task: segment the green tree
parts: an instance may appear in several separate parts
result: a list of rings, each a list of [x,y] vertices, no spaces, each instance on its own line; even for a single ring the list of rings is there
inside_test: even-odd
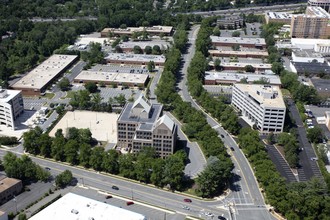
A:
[[[37,141],[40,148],[40,154],[45,157],[50,157],[51,153],[51,149],[52,139],[47,133],[42,134],[40,137],[39,137]]]
[[[96,84],[97,83],[91,82],[87,82],[85,85],[86,90],[91,93],[96,93],[98,89],[98,88]]]
[[[162,53],[160,48],[159,45],[154,45],[152,49],[152,54],[156,55],[160,55]]]
[[[323,138],[324,138],[323,129],[318,126],[313,127],[315,128],[311,128],[307,129],[307,138],[308,138],[310,142],[317,143],[321,143]]]
[[[218,58],[216,58],[214,62],[214,65],[216,70],[220,70],[221,66],[220,67],[221,63],[221,60]]]
[[[91,153],[90,159],[89,163],[94,170],[101,171],[102,169],[102,163],[104,155],[104,148],[102,147],[94,147]]]
[[[143,52],[140,46],[135,45],[133,49],[133,53],[136,54],[142,54]]]
[[[23,141],[23,146],[25,151],[32,154],[37,155],[40,153],[40,147],[38,141],[43,132],[41,128],[37,126],[36,128],[32,129],[29,131],[24,133],[23,135],[24,143]]]
[[[70,140],[65,144],[64,149],[64,150],[66,161],[72,165],[76,165],[78,162],[78,157],[79,143],[75,140]]]
[[[126,102],[126,99],[124,94],[121,94],[115,97],[114,98],[117,103],[121,106],[124,106]]]
[[[152,52],[152,47],[150,46],[146,46],[144,50],[145,54],[151,54]]]
[[[65,171],[56,176],[55,181],[56,186],[62,188],[66,187],[68,185],[72,182],[73,178],[72,172],[68,170],[65,170]]]
[[[246,65],[244,68],[245,71],[248,72],[254,73],[255,72],[255,68],[251,65]]]
[[[155,64],[154,61],[149,61],[147,67],[147,68],[149,72],[153,72],[154,68],[155,68]]]
[[[103,161],[102,162],[102,166],[103,170],[109,173],[114,174],[118,174],[119,172],[119,165],[118,161],[119,155],[117,151],[113,149],[110,150],[104,153]]]
[[[18,216],[18,220],[27,220],[27,217],[25,213],[20,213]]]
[[[118,160],[119,166],[119,174],[125,177],[134,179],[136,175],[134,169],[134,165],[133,163],[134,159],[134,155],[130,154],[129,154],[120,155],[120,156]]]
[[[86,168],[89,168],[90,166],[90,162],[89,164],[91,153],[91,146],[85,143],[83,143],[80,145],[79,152],[79,157],[78,155],[79,164]]]
[[[219,27],[216,26],[213,30],[213,35],[218,36],[222,35],[221,34]]]
[[[62,91],[66,91],[70,89],[70,81],[67,79],[69,78],[63,77],[58,84],[58,85],[61,90]]]
[[[235,31],[233,32],[232,33],[232,37],[240,37],[240,31]]]

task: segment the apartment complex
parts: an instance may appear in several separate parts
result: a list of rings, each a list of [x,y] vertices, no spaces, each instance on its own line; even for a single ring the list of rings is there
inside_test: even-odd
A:
[[[15,121],[24,110],[24,106],[21,91],[2,89],[0,86],[0,125],[4,125],[12,129],[13,130],[15,130],[15,126],[14,123]]]
[[[319,7],[307,7],[306,12],[306,14],[293,15],[291,21],[291,32],[290,34],[292,38],[318,38],[327,39],[330,35],[330,27],[329,23],[330,19],[330,15],[323,8]]]
[[[153,35],[159,35],[163,34],[165,36],[169,36],[173,34],[173,27],[171,26],[159,26],[145,27],[139,26],[141,27],[136,27],[118,28],[104,28],[101,32],[101,37],[108,37],[110,32],[117,36],[121,36],[125,35],[130,36],[135,32],[141,32],[146,31],[148,34]]]
[[[13,197],[21,192],[23,187],[22,182],[22,181],[17,179],[11,178],[9,178],[4,175],[0,174],[0,204],[4,204],[5,203],[9,200],[13,198]]]
[[[117,141],[118,139],[117,147],[129,150],[133,153],[139,152],[144,146],[154,147],[159,157],[166,157],[173,154],[177,137],[177,126],[167,115],[163,115],[163,106],[159,104],[150,104],[142,95],[133,103],[127,103],[119,116],[117,123]]]
[[[242,113],[242,117],[246,122],[252,126],[256,126],[261,132],[266,134],[271,132],[278,133],[283,131],[284,122],[285,118],[286,107],[282,96],[280,88],[278,86],[264,85],[235,84],[234,84],[233,88],[232,101],[232,105]]]
[[[330,1],[328,0],[308,0],[308,6],[314,6],[323,8],[325,11],[330,12]]]

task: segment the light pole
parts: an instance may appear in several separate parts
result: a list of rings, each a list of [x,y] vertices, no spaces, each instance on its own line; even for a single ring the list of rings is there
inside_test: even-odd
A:
[[[82,180],[83,188],[85,186],[84,183],[84,179],[83,178],[79,178]]]
[[[14,194],[14,199],[13,200],[15,203],[16,211],[16,215],[18,213],[17,204],[16,196]]]

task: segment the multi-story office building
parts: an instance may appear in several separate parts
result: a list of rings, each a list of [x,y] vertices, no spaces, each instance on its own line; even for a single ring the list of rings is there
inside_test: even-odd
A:
[[[19,194],[22,190],[23,184],[22,186],[22,181],[17,179],[11,178],[6,177],[6,176],[1,174],[0,177],[0,204],[4,204],[5,203],[9,200],[13,198],[15,195]]]
[[[315,6],[323,8],[325,11],[330,12],[330,0],[308,0],[308,6]]]
[[[268,133],[272,132],[277,133],[282,132],[284,124],[286,108],[279,86],[247,84],[234,84],[233,88],[232,101],[232,105],[238,110],[242,112],[242,117],[246,122],[252,126],[256,126],[260,131],[262,133]]]
[[[291,21],[291,33],[290,33],[292,38],[318,38],[327,39],[330,35],[330,26],[329,24],[330,16],[325,10],[320,7],[307,7],[306,12],[306,14],[293,15]]]
[[[0,125],[4,125],[14,130],[15,128],[14,122],[23,111],[24,109],[23,101],[21,91],[14,90],[10,90],[2,89],[0,86]]]
[[[167,115],[163,115],[163,106],[159,104],[151,104],[141,95],[134,103],[127,103],[120,115],[117,122],[117,129],[118,133],[117,136],[118,140],[117,147],[129,150],[133,153],[139,152],[144,146],[154,147],[157,153],[161,157],[166,157],[173,154],[176,142],[177,134],[177,126]]]

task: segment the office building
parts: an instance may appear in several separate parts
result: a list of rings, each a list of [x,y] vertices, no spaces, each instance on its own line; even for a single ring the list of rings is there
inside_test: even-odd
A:
[[[51,85],[54,80],[62,74],[78,59],[78,55],[61,55],[55,54],[50,57],[18,81],[11,86],[14,90],[22,90],[22,94],[25,95],[31,96],[35,95],[39,95],[45,91],[47,87]]]
[[[292,61],[295,62],[302,62],[309,63],[314,62],[323,63],[325,62],[325,58],[318,52],[313,51],[315,50],[307,50],[296,49],[292,50]]]
[[[163,106],[159,104],[150,104],[142,95],[133,103],[127,103],[119,116],[117,123],[117,129],[118,133],[117,138],[118,142],[117,147],[126,149],[134,153],[138,152],[145,146],[154,147],[159,157],[166,157],[173,154],[177,137],[177,126],[167,115],[163,115]]]
[[[15,130],[15,121],[24,110],[23,98],[22,97],[21,91],[2,89],[0,86],[0,124],[5,126],[13,130]]]
[[[272,66],[272,64],[262,63],[245,63],[227,62],[221,62],[221,64],[220,65],[223,70],[242,71],[245,71],[245,67],[249,65],[250,66],[252,66],[255,70],[256,73],[264,72],[268,70],[271,70]]]
[[[235,29],[242,28],[244,24],[244,19],[242,17],[233,15],[234,16],[224,16],[217,19],[217,24],[220,28],[221,29]]]
[[[218,47],[224,46],[225,47],[231,47],[237,45],[242,46],[240,47],[255,48],[262,49],[266,48],[266,43],[264,38],[252,38],[232,37],[226,37],[210,36],[212,43],[213,46]]]
[[[69,220],[107,220],[111,219],[112,220],[118,219],[123,220],[146,220],[146,217],[141,214],[105,203],[72,193],[68,193],[30,218],[30,220],[60,220],[58,219]]]
[[[314,6],[323,8],[325,11],[330,12],[330,0],[308,0],[308,4],[306,5],[310,6]]]
[[[133,54],[113,53],[109,53],[107,57],[105,57],[105,61],[108,63],[115,64],[137,65],[146,65],[151,61],[153,61],[156,67],[157,66],[164,66],[166,60],[165,56],[161,55],[153,55],[137,54]]]
[[[165,36],[170,36],[172,35],[174,30],[172,26],[159,26],[145,27],[139,26],[141,27],[136,27],[118,28],[104,28],[101,32],[101,37],[108,37],[109,35],[109,33],[113,33],[116,36],[121,36],[125,35],[130,36],[135,32],[141,32],[145,31],[150,35],[159,35],[163,34]]]
[[[267,24],[271,22],[276,23],[278,23],[291,24],[291,20],[292,14],[285,12],[266,12],[265,15],[265,19]]]
[[[3,204],[12,199],[21,192],[23,187],[22,182],[21,180],[16,179],[12,178],[8,178],[7,176],[0,174],[0,204]]]
[[[266,51],[261,50],[255,51],[249,51],[251,50],[243,51],[224,50],[209,50],[210,55],[216,57],[230,57],[249,58],[267,58],[268,56],[268,52]]]
[[[290,36],[293,38],[316,38],[327,39],[330,35],[330,24],[329,26],[330,15],[323,9],[319,7],[307,7],[306,12],[306,14],[303,14],[293,15],[291,21],[291,27]]]
[[[235,84],[234,83],[233,89],[232,100],[232,104],[235,108],[241,112],[243,118],[246,122],[252,126],[256,126],[256,128],[260,130],[261,133],[266,134],[271,132],[275,133],[279,133],[283,131],[284,124],[285,118],[286,107],[284,102],[280,88],[278,86],[264,85]]]

